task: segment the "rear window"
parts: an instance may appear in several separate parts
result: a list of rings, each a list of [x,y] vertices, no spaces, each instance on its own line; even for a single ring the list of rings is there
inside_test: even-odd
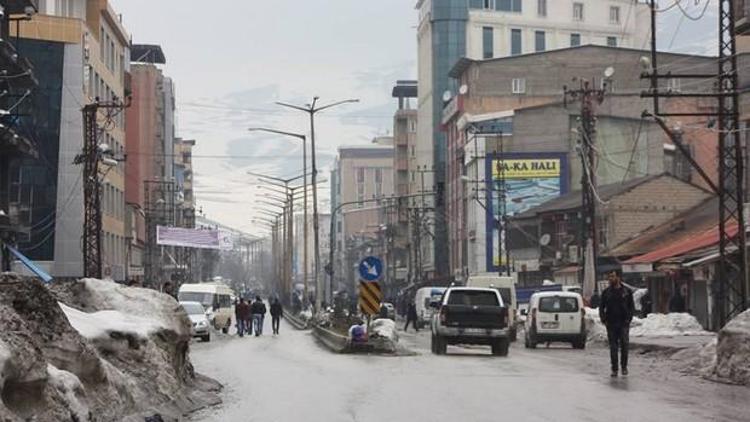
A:
[[[578,300],[574,297],[565,297],[556,296],[552,297],[545,297],[540,299],[539,304],[539,312],[553,312],[557,313],[572,312],[579,312]]]
[[[178,294],[179,301],[184,302],[197,302],[201,303],[204,307],[209,308],[213,306],[213,293],[188,292],[182,292]]]
[[[448,305],[484,306],[499,306],[499,302],[495,293],[490,291],[457,290],[450,293],[448,300]]]
[[[502,298],[504,303],[508,306],[511,306],[512,302],[512,293],[510,288],[497,288]]]

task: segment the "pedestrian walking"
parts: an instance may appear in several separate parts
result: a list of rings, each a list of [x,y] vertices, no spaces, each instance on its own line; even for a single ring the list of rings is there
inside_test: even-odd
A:
[[[251,311],[250,306],[246,303],[244,299],[240,299],[240,303],[236,307],[237,328],[239,337],[244,337],[245,332],[249,329],[247,322]]]
[[[599,315],[602,322],[607,327],[607,331],[610,350],[611,372],[612,377],[618,377],[618,350],[620,357],[619,367],[622,371],[622,375],[628,376],[628,354],[630,325],[634,312],[634,302],[632,292],[622,284],[622,280],[615,271],[608,274],[609,287],[603,291],[599,308]]]
[[[272,319],[272,326],[273,334],[278,335],[279,333],[280,320],[283,314],[283,310],[282,305],[278,299],[276,297],[270,307],[270,312]]]
[[[253,316],[253,324],[255,332],[255,337],[262,335],[264,317],[267,311],[266,307],[262,300],[260,296],[256,296],[256,299],[251,308],[251,312]]]
[[[641,318],[645,318],[652,312],[652,308],[653,304],[651,299],[650,292],[647,290],[645,294],[641,297]]]
[[[404,329],[405,332],[408,331],[409,324],[411,323],[413,328],[418,332],[419,328],[417,322],[418,317],[416,307],[414,303],[410,302],[407,307],[406,318],[406,323]]]

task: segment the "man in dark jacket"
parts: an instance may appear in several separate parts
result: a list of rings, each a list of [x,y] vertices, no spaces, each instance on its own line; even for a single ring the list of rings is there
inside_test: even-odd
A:
[[[272,317],[272,324],[273,334],[278,335],[279,333],[280,320],[283,313],[283,309],[281,303],[276,297],[270,307],[270,313]]]
[[[263,320],[265,315],[267,311],[266,307],[262,300],[260,296],[256,296],[256,300],[252,303],[251,312],[253,316],[253,323],[256,337],[262,335],[263,327]]]
[[[416,307],[413,302],[409,302],[407,307],[406,318],[406,323],[403,331],[408,331],[408,327],[410,323],[418,333],[419,328],[418,327],[418,320],[417,322],[418,317]]]
[[[632,292],[622,284],[621,279],[615,271],[608,274],[609,286],[603,291],[599,308],[599,315],[602,322],[607,328],[610,351],[612,377],[618,377],[618,348],[621,356],[620,366],[624,376],[628,376],[628,354],[630,325],[634,312],[634,302]]]
[[[246,303],[244,299],[240,299],[240,303],[236,305],[235,316],[236,314],[238,335],[243,338],[246,332],[250,330],[247,323],[248,317],[250,314],[250,306]]]

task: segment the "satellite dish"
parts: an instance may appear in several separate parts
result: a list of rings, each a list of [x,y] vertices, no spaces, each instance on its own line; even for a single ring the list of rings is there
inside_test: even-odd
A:
[[[459,94],[462,95],[466,95],[468,92],[468,86],[465,84],[464,84],[460,86],[459,90]]]
[[[611,66],[610,66],[605,69],[604,74],[605,78],[609,79],[610,78],[615,74],[615,69]]]
[[[545,246],[549,245],[549,244],[551,241],[551,236],[548,234],[544,234],[540,237],[539,241],[540,245]]]
[[[444,102],[449,102],[452,98],[452,93],[450,90],[446,90],[443,94],[443,98],[442,98]]]

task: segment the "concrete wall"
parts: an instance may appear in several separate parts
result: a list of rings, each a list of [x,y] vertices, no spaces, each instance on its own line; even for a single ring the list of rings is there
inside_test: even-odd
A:
[[[66,44],[63,72],[63,85],[70,89],[62,89],[62,98],[59,167],[58,166],[57,213],[55,244],[55,261],[51,275],[55,277],[83,277],[83,264],[82,245],[84,204],[82,173],[82,166],[73,164],[74,158],[81,153],[83,146],[83,131],[81,106],[84,102],[83,81],[83,49],[81,44]]]

